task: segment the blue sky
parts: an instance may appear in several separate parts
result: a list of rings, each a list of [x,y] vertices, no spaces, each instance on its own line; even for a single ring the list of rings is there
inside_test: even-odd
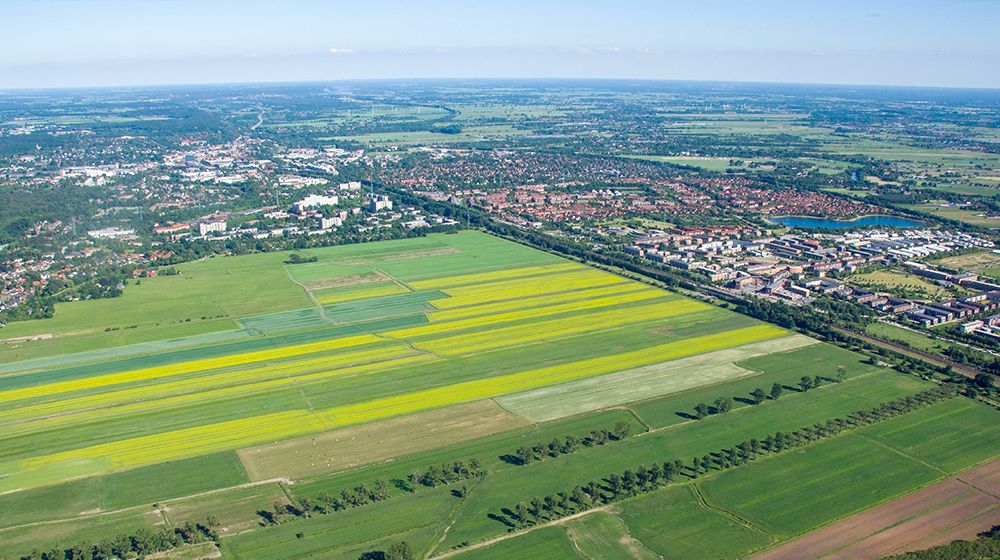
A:
[[[727,0],[646,1],[446,0],[357,0],[352,2],[307,0],[0,0],[0,9],[4,22],[0,36],[0,88],[436,77],[580,77],[758,81],[980,87],[1000,87],[1000,0],[827,1]]]

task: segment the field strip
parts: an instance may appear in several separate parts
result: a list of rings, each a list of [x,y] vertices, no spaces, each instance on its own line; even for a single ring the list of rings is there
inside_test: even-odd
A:
[[[586,321],[579,317],[564,318],[498,328],[463,334],[420,342],[417,346],[437,354],[446,355],[461,355],[499,348],[520,345],[590,332],[607,330],[611,328],[710,310],[711,306],[696,301],[684,299],[628,308],[594,312],[586,315]]]
[[[164,377],[173,376],[202,371],[252,363],[372,343],[381,340],[371,334],[355,336],[232,355],[191,361],[69,381],[60,382],[0,392],[0,403],[9,402],[45,395],[49,395]]]
[[[637,292],[591,299],[574,302],[497,314],[445,322],[440,322],[383,333],[387,336],[404,339],[415,338],[484,326],[535,318],[564,313],[583,311],[592,311],[597,309],[662,297],[663,293],[653,290],[645,290]],[[579,316],[580,321],[585,321],[588,316]]]
[[[729,381],[758,374],[735,365],[736,362],[759,356],[796,349],[818,343],[815,339],[796,334],[776,339],[747,344],[696,356],[643,367],[497,398],[498,403],[506,409],[535,422],[542,422],[683,391],[698,387]]]
[[[344,303],[378,297],[403,294],[409,292],[405,287],[393,281],[375,283],[375,286],[364,290],[352,290],[341,293],[324,294],[314,297],[321,305],[328,305]]]
[[[251,479],[272,478],[275,473],[295,479],[319,475],[395,458],[404,455],[448,445],[531,425],[531,423],[505,411],[489,399],[461,405],[439,409],[283,441],[263,446],[240,449],[238,454]]]
[[[89,362],[104,361],[115,358],[168,350],[174,350],[247,338],[253,335],[245,329],[234,329],[165,340],[138,343],[120,346],[24,360],[0,364],[0,377],[11,377],[35,370],[47,369],[69,364],[80,365]]]
[[[505,269],[489,272],[475,273],[434,279],[413,281],[409,283],[416,290],[443,290],[471,284],[478,284],[547,274],[574,270],[589,269],[586,266],[570,262],[555,264]]]
[[[545,385],[614,372],[626,368],[694,355],[736,345],[778,337],[788,332],[770,324],[702,336],[611,356],[605,356],[512,374],[472,381],[339,407],[320,412],[293,410],[136,437],[28,459],[0,465],[0,492],[21,488],[32,483],[39,485],[66,478],[65,473],[72,472],[79,476],[144,465],[255,445],[322,431],[337,426],[345,426],[473,401],[486,399]]]
[[[445,309],[508,299],[518,299],[526,296],[552,293],[619,284],[631,284],[632,282],[622,277],[590,269],[549,274],[517,280],[505,281],[454,288],[443,291],[450,297],[433,302],[434,308]]]
[[[367,364],[333,369],[328,369],[315,373],[285,377],[259,382],[160,398],[113,406],[44,418],[15,424],[16,431],[0,436],[0,442],[7,437],[20,437],[28,433],[76,423],[113,418],[125,415],[181,406],[186,406],[209,400],[253,395],[295,385],[304,385],[344,376],[364,374],[380,371],[387,367],[397,367],[429,361],[433,358],[424,354],[405,354],[394,358]]]
[[[519,299],[444,310],[436,310],[429,314],[429,320],[432,322],[459,320],[478,316],[515,311],[523,309],[553,305],[573,301],[652,290],[656,291],[664,297],[677,297],[669,292],[648,287],[644,285],[617,284],[607,287],[599,287],[552,294],[527,295]]]
[[[753,556],[753,560],[810,559],[872,560],[886,555],[945,543],[955,539],[974,537],[978,532],[991,527],[1000,511],[1000,502],[997,498],[963,482],[963,477],[1000,480],[1000,458],[969,470],[955,477],[945,479],[870,509],[854,514],[781,545]]]

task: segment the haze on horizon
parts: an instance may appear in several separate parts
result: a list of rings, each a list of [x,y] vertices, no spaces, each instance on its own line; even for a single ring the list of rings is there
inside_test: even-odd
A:
[[[389,78],[619,78],[1000,88],[1000,2],[985,0],[911,0],[818,2],[709,0],[702,2],[515,0],[492,4],[454,0],[353,2],[309,0],[264,1],[206,0],[0,0],[7,24],[0,38],[0,89],[247,82],[306,81]]]

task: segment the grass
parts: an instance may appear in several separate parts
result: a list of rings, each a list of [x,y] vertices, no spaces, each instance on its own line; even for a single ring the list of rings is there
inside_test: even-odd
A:
[[[907,208],[935,215],[940,217],[967,223],[973,225],[977,225],[991,228],[1000,227],[1000,218],[986,216],[983,211],[947,205],[941,202],[928,202],[919,204],[906,205]]]
[[[915,489],[940,477],[940,472],[855,434],[848,435],[820,442],[805,448],[722,473],[700,483],[709,504],[733,511],[759,527],[786,538],[805,532],[825,523]]]
[[[928,298],[938,298],[943,290],[940,286],[931,283],[917,276],[896,271],[888,270],[880,270],[868,273],[852,275],[849,280],[854,283],[860,284],[877,289],[901,289],[913,292],[917,292]]]
[[[873,322],[866,327],[865,331],[871,335],[892,342],[901,342],[914,348],[925,352],[938,353],[952,346],[947,343],[933,338],[925,334],[882,322]]]
[[[506,540],[488,547],[468,552],[457,556],[463,560],[507,560],[513,558],[542,558],[556,560],[579,560],[583,559],[576,551],[569,539],[565,528],[558,526],[552,526],[539,529],[513,539]]]
[[[966,399],[952,399],[920,410],[900,418],[896,418],[861,430],[860,434],[927,463],[950,474],[995,457],[1000,453],[1000,422],[995,411],[980,403]]]
[[[1000,263],[1000,254],[990,251],[981,251],[937,259],[930,261],[934,264],[962,271],[976,270],[980,268],[994,266]]]
[[[714,560],[721,558],[745,558],[747,553],[769,543],[771,539],[768,534],[757,529],[749,527],[721,511],[708,507],[701,501],[690,485],[663,489],[625,502],[618,507],[630,534],[640,541],[650,550],[666,559]]]
[[[644,544],[630,535],[629,529],[618,515],[601,511],[571,521],[566,525],[569,537],[582,557],[588,559],[619,558],[632,558],[636,560],[654,560],[661,557],[647,549]]]

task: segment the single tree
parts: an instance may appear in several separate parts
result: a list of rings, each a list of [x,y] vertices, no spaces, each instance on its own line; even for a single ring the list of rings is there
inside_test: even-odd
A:
[[[808,376],[802,376],[798,384],[802,392],[806,392],[812,388],[813,384],[813,379]]]
[[[718,397],[714,403],[717,414],[725,414],[729,412],[732,408],[732,399],[729,397]]]
[[[622,440],[628,437],[630,433],[630,427],[629,422],[621,421],[616,423],[612,431],[612,434],[616,440]]]
[[[777,400],[781,395],[783,391],[783,386],[778,383],[774,383],[770,391],[770,398],[773,400]]]
[[[413,560],[413,553],[409,544],[405,541],[399,541],[389,546],[384,555],[385,560]]]
[[[751,396],[755,405],[758,405],[765,401],[767,397],[766,393],[760,388],[756,388],[751,394]]]
[[[696,418],[700,420],[708,416],[709,412],[709,408],[707,404],[702,402],[703,403],[698,403],[695,407],[695,414]]]
[[[846,378],[846,370],[844,366],[840,365],[837,367],[836,378],[836,382],[839,383],[843,382]]]

